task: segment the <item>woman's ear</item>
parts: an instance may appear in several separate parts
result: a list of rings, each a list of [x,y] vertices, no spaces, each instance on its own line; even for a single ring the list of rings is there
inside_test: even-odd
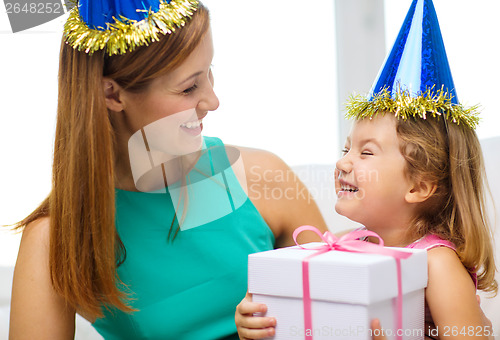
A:
[[[420,203],[425,201],[431,197],[435,192],[437,188],[437,183],[433,181],[420,179],[416,179],[410,188],[410,190],[406,193],[405,198],[406,202],[411,203]]]
[[[124,107],[121,98],[121,94],[123,90],[115,81],[109,78],[104,77],[102,81],[106,105],[108,109],[115,112],[119,112],[123,111]]]

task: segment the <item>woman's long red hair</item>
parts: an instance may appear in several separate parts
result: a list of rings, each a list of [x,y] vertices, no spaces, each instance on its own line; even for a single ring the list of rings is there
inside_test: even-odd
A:
[[[106,105],[102,83],[103,76],[111,78],[126,90],[144,92],[153,79],[178,67],[196,47],[209,29],[208,11],[200,4],[192,19],[183,27],[176,30],[173,34],[163,36],[159,41],[120,56],[106,57],[104,50],[90,55],[76,50],[62,42],[60,55],[57,121],[54,150],[52,190],[46,200],[32,213],[18,224],[18,229],[46,215],[50,218],[50,250],[49,259],[52,282],[56,292],[79,311],[91,317],[101,317],[103,313],[102,307],[116,307],[124,311],[133,311],[128,305],[126,293],[120,289],[116,269],[123,254],[123,247],[115,229],[115,182],[114,167],[115,163],[114,132]]]

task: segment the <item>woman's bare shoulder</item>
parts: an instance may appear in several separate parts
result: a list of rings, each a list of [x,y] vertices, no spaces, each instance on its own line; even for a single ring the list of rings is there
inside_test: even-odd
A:
[[[290,168],[282,159],[272,152],[260,149],[237,146],[233,146],[240,151],[248,179],[258,180],[269,179],[275,179],[282,178],[287,175],[289,176],[293,172]]]
[[[24,227],[22,239],[21,243],[21,247],[29,248],[34,247],[48,247],[50,238],[50,217],[42,217],[28,224]]]
[[[74,337],[74,320],[75,314],[74,309],[67,305],[63,298],[57,294],[53,288],[49,265],[50,249],[50,218],[40,218],[28,224],[24,229],[14,273],[11,305],[10,334],[11,338],[20,339],[69,339]]]

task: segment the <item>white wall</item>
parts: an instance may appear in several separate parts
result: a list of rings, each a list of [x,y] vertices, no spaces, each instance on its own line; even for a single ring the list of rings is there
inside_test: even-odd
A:
[[[271,150],[291,164],[332,162],[335,158],[331,145],[335,143],[336,123],[335,119],[336,95],[334,9],[332,0],[316,0],[313,7],[300,0],[275,0],[252,4],[246,1],[207,0],[203,1],[211,11],[215,48],[214,71],[216,88],[221,104],[219,109],[208,117],[205,134],[221,136],[226,143],[250,146]]]
[[[216,54],[213,62],[217,91],[221,104],[220,109],[209,115],[205,121],[205,134],[219,136],[227,143],[270,149],[292,165],[304,163],[334,163],[340,147],[336,141],[336,68],[333,0],[272,0],[264,2],[255,2],[228,0],[204,0],[212,13],[214,39]],[[24,217],[46,196],[50,188],[51,157],[56,110],[58,54],[63,17],[25,32],[11,33],[4,7],[0,6],[0,150],[0,224],[12,223]],[[445,42],[460,100],[470,104],[483,103],[483,123],[477,132],[483,137],[498,135],[499,116],[494,103],[499,75],[497,40],[500,35],[500,28],[494,16],[500,9],[499,0],[435,0]],[[410,4],[410,0],[386,0],[387,42],[392,44]],[[15,260],[18,238],[0,232],[0,264],[12,264]]]
[[[28,31],[12,34],[4,7],[0,4],[0,126],[1,130],[0,139],[0,225],[13,223],[23,218],[37,206],[50,191],[53,134],[55,125],[55,114],[57,99],[57,74],[61,19],[56,20]],[[12,236],[0,226],[0,265],[14,263],[20,235]]]

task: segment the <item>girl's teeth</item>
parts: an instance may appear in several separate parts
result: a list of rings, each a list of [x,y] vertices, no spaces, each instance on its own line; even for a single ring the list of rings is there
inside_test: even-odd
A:
[[[343,187],[342,190],[344,191],[353,192],[357,192],[358,190],[358,189],[354,187],[349,186],[347,187]]]

